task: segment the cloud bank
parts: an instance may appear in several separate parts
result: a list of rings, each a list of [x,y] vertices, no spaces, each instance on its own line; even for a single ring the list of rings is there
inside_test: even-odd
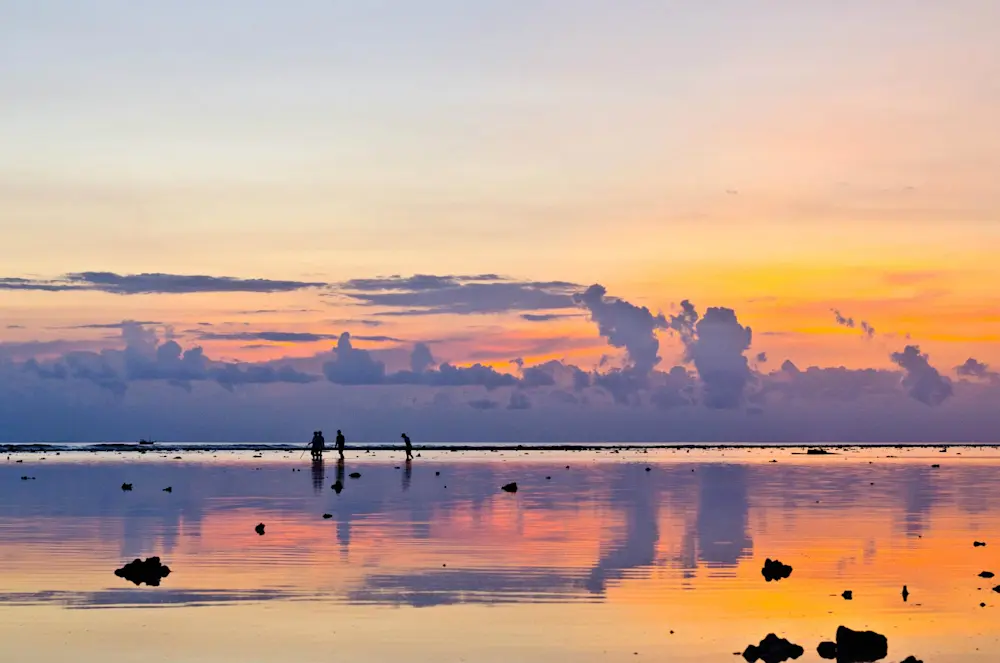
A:
[[[443,346],[434,341],[408,342],[396,337],[275,330],[220,331],[220,326],[191,329],[184,341],[164,323],[128,320],[77,325],[81,329],[118,331],[118,339],[0,342],[0,410],[9,426],[0,435],[10,439],[52,439],[65,435],[87,439],[124,432],[131,421],[145,417],[174,432],[175,439],[220,439],[236,433],[225,428],[224,421],[237,421],[234,431],[249,431],[250,421],[278,438],[311,417],[322,419],[332,412],[359,427],[355,436],[375,438],[383,428],[410,429],[420,425],[422,439],[567,440],[727,440],[892,439],[996,437],[992,403],[1000,394],[1000,375],[973,357],[953,370],[961,380],[954,383],[938,371],[918,346],[908,345],[886,356],[894,368],[856,370],[834,367],[800,367],[753,348],[754,335],[732,308],[708,307],[703,314],[687,299],[669,316],[608,293],[604,285],[574,286],[567,282],[515,281],[491,274],[468,276],[421,276],[355,280],[332,286],[365,306],[379,306],[384,312],[467,315],[502,311],[532,323],[582,315],[590,319],[594,335],[608,345],[608,356],[596,367],[581,367],[561,358],[532,364],[515,358],[509,364],[459,363],[440,355]],[[179,282],[154,276],[136,281],[91,276],[71,288],[100,287],[116,294],[211,291],[204,288],[268,288],[255,279],[236,285],[224,279]],[[236,362],[210,357],[196,341],[330,345],[310,357],[262,362]],[[661,341],[672,335],[682,350],[679,366],[662,367]],[[857,322],[836,312],[840,324],[857,327]],[[355,341],[390,345],[359,349]],[[780,368],[767,372],[763,367],[771,358]],[[4,279],[7,286],[25,285],[25,280]],[[274,420],[260,421],[257,412],[269,412]],[[169,414],[183,429],[163,419]]]

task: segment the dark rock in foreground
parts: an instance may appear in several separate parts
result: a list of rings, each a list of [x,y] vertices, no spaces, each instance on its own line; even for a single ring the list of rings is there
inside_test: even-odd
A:
[[[255,527],[256,534],[263,536],[265,533],[265,524],[261,523]]]
[[[996,575],[992,572],[986,571],[984,571],[979,574],[979,577],[987,579],[992,578]]]
[[[332,514],[326,513],[324,513],[322,517],[324,518],[322,519],[330,519],[333,517]]]
[[[772,560],[767,557],[761,572],[763,576],[768,582],[781,580],[789,577],[793,570],[791,566],[783,564],[778,560]]]
[[[769,663],[782,663],[787,660],[796,659],[803,655],[804,649],[800,646],[792,643],[772,633],[766,636],[758,645],[749,645],[741,656],[749,663],[754,663],[759,660]]]
[[[985,542],[975,541],[974,542],[974,547],[985,547],[987,544]]]
[[[348,475],[351,479],[356,479],[361,477],[361,474],[358,472],[353,472]]]
[[[338,495],[343,490],[343,486],[342,482],[338,480],[334,484],[333,483],[331,487]]]
[[[163,489],[162,488],[162,492],[172,493],[172,487],[169,486]]]
[[[829,660],[835,659],[837,654],[837,646],[835,642],[826,641],[821,643],[817,648],[817,652],[821,658]]]
[[[121,486],[121,490],[124,491],[132,491],[133,487],[131,483],[123,483]]]
[[[840,626],[837,631],[836,642],[823,642],[817,648],[817,653],[824,659],[836,659],[838,663],[871,663],[885,658],[888,652],[887,637],[872,631],[854,631],[844,626]]]
[[[518,489],[517,482],[511,482],[501,487],[503,491],[511,493],[516,493]]]
[[[123,578],[137,585],[144,583],[150,586],[159,586],[161,579],[166,578],[170,573],[170,568],[162,564],[159,557],[154,556],[143,560],[137,558],[114,572],[116,576]]]
[[[845,590],[842,595],[842,597],[846,600],[852,600],[853,598],[853,592],[850,590]]]
[[[825,449],[819,448],[811,448],[807,450],[807,455],[828,455],[831,453]]]

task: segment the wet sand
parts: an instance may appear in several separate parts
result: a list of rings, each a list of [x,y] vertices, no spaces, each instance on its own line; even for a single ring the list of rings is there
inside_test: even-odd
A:
[[[246,450],[53,451],[15,452],[0,462],[0,660],[35,661],[436,661],[726,661],[771,631],[806,648],[801,661],[819,661],[815,647],[842,625],[886,634],[891,663],[913,655],[925,661],[994,662],[1000,649],[995,581],[977,577],[981,571],[999,571],[1000,449],[980,447],[830,448],[830,455],[805,455],[805,447],[613,447],[584,451],[518,449],[516,445],[476,451],[421,449],[408,471],[400,451],[351,449],[341,473],[331,454],[319,468],[295,452],[248,444]],[[126,562],[156,554],[172,569],[159,587],[135,586],[113,573]],[[792,575],[778,582],[764,582],[760,569],[768,556],[793,566]],[[513,495],[499,489],[512,480],[519,486]]]

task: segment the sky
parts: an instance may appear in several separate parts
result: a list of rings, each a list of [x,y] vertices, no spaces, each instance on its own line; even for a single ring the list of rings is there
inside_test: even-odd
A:
[[[0,0],[0,406],[11,439],[132,439],[132,420],[151,421],[184,439],[255,436],[261,427],[231,423],[269,412],[268,436],[294,439],[341,415],[364,437],[409,421],[427,439],[505,435],[527,441],[572,435],[557,423],[582,415],[606,423],[613,438],[738,436],[815,438],[807,409],[869,408],[872,422],[825,432],[861,439],[922,437],[935,428],[972,439],[995,439],[1000,296],[996,293],[1000,239],[1000,48],[995,36],[1000,6],[988,0],[774,3],[598,2],[321,1],[23,2]],[[315,403],[291,420],[286,404]],[[692,302],[698,317],[684,320],[684,301]],[[580,435],[605,427],[580,423]]]

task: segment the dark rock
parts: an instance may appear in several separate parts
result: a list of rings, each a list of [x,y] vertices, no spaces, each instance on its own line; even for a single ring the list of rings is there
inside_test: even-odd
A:
[[[837,655],[837,646],[835,642],[826,641],[821,643],[817,648],[817,652],[821,658],[829,660],[835,659]]]
[[[358,472],[353,472],[348,475],[348,477],[353,479],[357,479],[361,477],[361,474]]]
[[[343,489],[343,485],[341,481],[337,480],[334,484],[332,484],[331,488],[338,494],[340,494]]]
[[[263,536],[265,533],[265,524],[261,523],[255,527],[256,534]]]
[[[888,648],[886,637],[873,631],[854,631],[841,625],[836,632],[836,659],[838,663],[869,663],[883,659],[887,656]]]
[[[159,586],[161,579],[166,578],[170,573],[170,568],[162,564],[159,557],[154,556],[144,560],[136,559],[114,572],[116,576],[123,578],[137,585],[144,583],[150,586]]]
[[[842,597],[846,600],[852,600],[853,598],[853,593],[851,590],[847,590],[843,592]]]
[[[162,492],[172,493],[172,487],[169,486],[163,489],[162,488]]]
[[[909,594],[910,594],[906,585],[905,584],[902,590],[902,598],[905,603],[908,599]]]
[[[645,470],[646,472],[650,472],[651,470],[651,468],[650,467],[646,467]]]
[[[124,491],[132,491],[133,487],[131,483],[123,483],[121,486],[121,490]]]
[[[922,663],[924,662],[911,655],[905,659],[900,663]]]
[[[993,587],[993,591],[997,593],[1000,593],[1000,585]]]
[[[322,519],[330,519],[333,517],[332,514],[326,513],[324,513],[322,517],[324,518]]]
[[[742,654],[744,659],[750,663],[754,663],[759,660],[769,663],[782,663],[787,660],[796,659],[803,655],[804,651],[802,647],[792,643],[772,633],[766,636],[758,645],[749,645]]]
[[[996,575],[992,572],[986,571],[984,571],[979,574],[979,577],[988,579],[992,578]]]
[[[987,544],[985,542],[975,541],[973,545],[975,546],[973,547],[985,547]]]
[[[440,471],[435,471],[435,476],[440,476]]]
[[[811,448],[807,450],[807,455],[829,455],[830,452],[824,449],[820,448]]]
[[[781,580],[789,577],[793,570],[791,566],[783,564],[778,560],[772,560],[767,557],[761,572],[763,576],[768,582]]]
[[[20,476],[22,481],[35,480],[35,477],[24,476]]]
[[[517,482],[512,482],[502,486],[502,490],[506,492],[512,493],[516,493],[518,489]]]
[[[940,465],[938,464],[932,464],[931,468],[940,468]]]
[[[551,480],[551,476],[546,476],[546,480]]]
[[[986,603],[985,602],[981,602],[983,603],[980,603],[980,607],[986,607]]]

